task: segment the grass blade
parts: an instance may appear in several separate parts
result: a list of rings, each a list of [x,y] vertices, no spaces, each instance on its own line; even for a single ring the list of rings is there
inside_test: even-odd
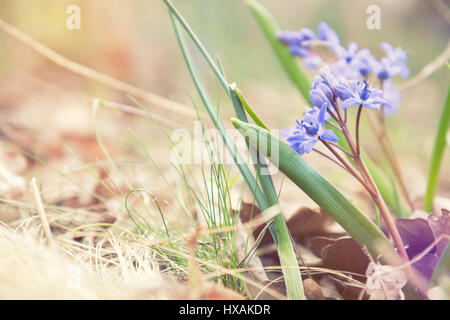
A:
[[[239,99],[240,103],[242,106],[247,112],[253,120],[258,126],[263,128],[267,130],[269,130],[267,126],[260,119],[249,105],[246,100],[239,88],[237,88],[233,83],[233,88],[232,88]],[[243,120],[238,117],[242,122]],[[244,121],[247,122],[249,121]]]
[[[272,143],[277,143],[279,150],[279,169],[298,186],[314,201],[324,210],[329,214],[361,245],[365,245],[370,253],[375,257],[396,254],[394,249],[381,230],[369,219],[365,216],[329,182],[320,174],[316,171],[291,148],[286,144],[265,130],[254,125],[248,124],[234,118],[232,122],[235,127],[242,130],[244,134],[248,139],[249,143],[265,156],[270,156]],[[391,252],[380,252],[380,247],[388,249]],[[275,138],[275,142],[271,141]]]
[[[269,43],[289,76],[301,93],[306,101],[309,101],[309,92],[311,89],[310,81],[298,62],[291,54],[289,48],[276,38],[276,34],[280,29],[277,23],[268,10],[255,0],[248,0],[247,3]]]
[[[450,85],[447,92],[446,102],[445,101],[441,115],[439,124],[434,144],[429,170],[427,186],[424,203],[424,210],[427,212],[431,212],[433,199],[435,194],[438,182],[440,170],[441,163],[443,158],[444,152],[446,145],[446,140],[447,132],[449,128],[450,118]]]
[[[273,223],[269,227],[276,244],[281,266],[285,280],[288,298],[293,299],[305,299],[303,285],[298,263],[289,232],[281,210],[273,219]],[[261,174],[261,168],[267,169],[267,166],[255,161],[255,170],[265,195],[270,206],[279,206],[278,196],[275,190],[271,176],[267,174]],[[251,111],[251,115],[253,114],[257,119],[253,118],[258,123],[266,128],[246,102],[241,92],[235,85],[230,85],[230,96],[232,100],[235,111],[238,116],[240,121],[248,123],[244,108]],[[250,152],[252,156],[256,155],[252,152]]]

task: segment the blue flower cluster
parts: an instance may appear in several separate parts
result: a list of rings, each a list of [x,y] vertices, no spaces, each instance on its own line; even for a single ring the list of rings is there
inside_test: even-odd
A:
[[[327,105],[325,102],[321,108],[314,107],[306,112],[302,121],[296,121],[297,124],[295,128],[286,130],[282,133],[286,136],[288,144],[298,153],[301,155],[310,153],[317,142],[319,138],[326,141],[337,142],[338,138],[334,132],[330,129],[325,129],[325,121],[327,117]]]
[[[378,109],[382,106],[389,108],[390,106],[389,102],[383,98],[383,90],[370,87],[366,80],[348,80],[344,78],[337,78],[331,73],[329,68],[325,66],[319,72],[314,81],[310,95],[310,101],[314,108],[309,108],[301,122],[297,120],[295,128],[282,131],[288,143],[295,151],[301,155],[309,153],[313,150],[314,145],[320,140],[328,142],[337,142],[338,138],[332,129],[325,129],[325,124],[332,114],[336,117],[339,112],[353,106],[360,106],[369,109]]]
[[[308,68],[314,69],[320,66],[323,62],[320,56],[312,51],[312,41],[319,41],[325,44],[332,46],[338,45],[340,41],[336,32],[328,26],[325,22],[322,22],[318,25],[317,34],[309,28],[303,28],[298,31],[282,31],[277,34],[278,38],[290,47],[291,54],[301,57]]]
[[[384,42],[380,44],[380,48],[384,51],[385,56],[379,60],[373,55],[369,49],[359,49],[357,44],[354,42],[349,43],[347,47],[343,46],[336,31],[329,27],[327,23],[321,22],[318,26],[317,33],[307,28],[303,28],[298,31],[280,31],[277,35],[278,39],[288,45],[292,54],[301,57],[306,66],[313,69],[318,68],[325,63],[322,58],[314,49],[315,44],[320,44],[329,48],[336,58],[334,62],[330,65],[330,70],[333,75],[340,78],[356,81],[352,86],[356,85],[357,81],[367,80],[372,76],[379,80],[383,87],[383,91],[376,91],[372,93],[372,99],[376,100],[380,98],[390,102],[380,108],[385,116],[397,110],[397,105],[401,97],[400,93],[395,90],[391,79],[395,76],[399,75],[404,78],[409,76],[409,70],[406,64],[408,57],[407,53],[403,49],[394,47],[388,43]],[[372,104],[368,102],[365,107]],[[363,85],[361,81],[359,86]]]

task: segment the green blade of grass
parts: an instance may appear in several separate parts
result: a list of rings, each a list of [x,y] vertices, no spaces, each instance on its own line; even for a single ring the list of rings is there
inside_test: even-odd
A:
[[[280,29],[277,23],[268,10],[255,0],[247,0],[247,3],[258,23],[265,36],[278,58],[290,78],[300,91],[306,101],[309,101],[309,92],[311,89],[311,85],[309,80],[303,69],[299,66],[298,62],[291,54],[289,48],[276,38],[276,34]]]
[[[242,130],[243,134],[247,137],[250,144],[265,156],[270,158],[272,142],[278,144],[279,152],[278,156],[279,164],[279,169],[324,210],[329,214],[360,244],[366,246],[369,252],[375,257],[396,254],[394,249],[381,230],[369,219],[365,216],[327,180],[298,155],[292,148],[265,130],[254,125],[248,124],[233,118],[232,123],[236,128]],[[389,248],[387,252],[380,252],[379,248]],[[271,141],[275,138],[275,142]]]
[[[298,263],[289,232],[281,210],[273,219],[274,223],[269,226],[271,232],[277,245],[277,249],[280,260],[280,264],[284,267],[282,271],[285,278],[287,294],[290,299],[305,299],[303,285]],[[261,174],[261,167],[267,170],[267,166],[257,161],[255,164],[255,170],[265,195],[270,206],[279,206],[278,196],[275,190],[271,176],[267,174]],[[229,90],[235,111],[241,122],[248,123],[244,110],[251,110],[251,112],[256,118],[255,122],[265,129],[267,129],[252,110],[245,100],[242,94],[236,86],[232,85]],[[251,156],[256,156],[252,151]]]
[[[424,210],[427,212],[431,212],[433,199],[435,194],[438,182],[441,164],[443,157],[446,145],[446,140],[447,132],[449,128],[450,118],[450,86],[449,86],[445,103],[444,104],[440,119],[432,153],[429,171],[428,175],[428,179],[424,203]]]
[[[249,115],[258,126],[263,128],[267,130],[269,130],[267,126],[260,119],[249,105],[246,100],[239,88],[237,88],[233,83],[233,88],[230,90],[233,90],[239,99],[240,103],[247,112]],[[238,116],[239,120],[243,120],[239,118]]]

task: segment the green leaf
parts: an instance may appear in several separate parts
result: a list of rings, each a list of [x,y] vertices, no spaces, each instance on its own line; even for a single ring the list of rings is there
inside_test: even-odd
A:
[[[232,86],[231,90],[233,90],[239,99],[241,104],[253,120],[258,126],[263,128],[267,130],[269,130],[267,126],[260,119],[249,105],[246,100],[239,88],[237,88],[235,84],[230,85]],[[238,117],[242,122],[243,120]]]
[[[424,210],[427,212],[431,212],[433,199],[435,194],[439,178],[440,169],[446,145],[447,132],[449,128],[450,116],[450,85],[447,92],[447,97],[443,107],[434,144],[430,165],[428,176],[427,186],[424,203]]]
[[[307,76],[301,67],[300,67],[296,58],[291,55],[289,48],[276,38],[276,34],[280,29],[277,23],[266,8],[255,0],[248,0],[247,2],[260,27],[278,58],[291,79],[296,85],[302,94],[305,100],[309,102],[309,92],[311,89],[311,85]]]
[[[241,130],[250,145],[257,149],[263,155],[273,160],[274,156],[278,158],[279,169],[324,210],[329,214],[361,245],[365,245],[374,258],[380,256],[393,255],[397,256],[392,246],[381,230],[369,219],[365,216],[328,181],[321,174],[316,171],[305,161],[289,146],[265,130],[257,126],[245,123],[234,118],[232,122],[235,127]],[[278,154],[272,155],[272,146],[278,146]],[[380,247],[385,249],[380,251]],[[389,252],[385,252],[386,248]]]

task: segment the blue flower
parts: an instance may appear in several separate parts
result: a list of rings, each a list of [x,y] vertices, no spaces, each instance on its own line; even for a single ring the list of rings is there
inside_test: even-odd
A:
[[[281,31],[276,34],[277,38],[289,46],[291,54],[302,58],[307,67],[313,69],[318,68],[323,62],[322,58],[311,50],[311,40],[319,40],[328,43],[332,47],[339,44],[339,38],[336,32],[328,26],[325,22],[321,22],[318,26],[317,35],[309,28],[303,28],[298,31]]]
[[[358,79],[362,76],[366,77],[370,74],[377,63],[375,58],[368,49],[362,49],[358,51],[358,47],[356,43],[353,42],[349,44],[347,49],[341,46],[336,46],[334,49],[336,55],[338,59],[332,66],[332,70],[334,74],[337,74],[347,79]]]
[[[343,102],[341,106],[342,110],[348,108],[352,106],[357,106],[361,105],[366,108],[371,109],[379,109],[381,105],[386,104],[387,106],[388,102],[382,98],[383,90],[369,88],[368,83],[364,80],[365,81],[349,80],[342,80],[335,88],[336,91],[340,98]]]
[[[353,63],[360,73],[362,76],[366,77],[371,73],[377,64],[378,62],[369,49],[361,49],[355,56],[353,60]]]
[[[326,22],[322,22],[318,24],[317,35],[319,40],[328,42],[333,45],[333,44],[337,45],[341,42],[340,41],[339,37],[336,31],[329,27],[327,23]]]
[[[284,131],[284,134],[288,143],[295,151],[301,155],[310,153],[320,137],[320,139],[333,142],[337,142],[338,138],[333,131],[329,129],[325,129],[325,121],[327,117],[327,104],[323,104],[320,109],[316,107],[308,110],[305,114],[304,118],[301,122],[297,120],[297,124],[295,128]]]
[[[277,38],[283,42],[289,45],[291,54],[303,58],[306,66],[309,68],[316,68],[322,63],[322,59],[317,55],[311,52],[311,44],[307,43],[311,40],[316,40],[317,38],[315,34],[311,29],[307,28],[303,28],[298,31],[281,31],[276,34]]]
[[[401,93],[395,90],[392,81],[388,80],[386,80],[383,84],[383,97],[387,102],[387,104],[382,105],[381,109],[384,115],[385,116],[389,115],[397,111],[398,109],[398,104],[401,99]]]
[[[350,64],[357,53],[358,51],[358,46],[355,42],[351,42],[348,47],[347,49],[342,46],[339,45],[334,47],[334,49],[335,53],[339,60],[343,60],[347,63]]]
[[[405,78],[409,76],[409,69],[406,64],[408,57],[407,53],[403,49],[399,48],[395,48],[388,43],[382,42],[380,45],[381,49],[385,52],[386,55],[377,66],[377,77],[381,80],[386,80],[398,74]]]
[[[328,103],[329,106],[332,106],[336,100],[337,96],[334,88],[339,82],[337,78],[332,74],[328,66],[325,66],[320,69],[319,73],[315,76],[314,81],[312,86],[313,90],[319,90],[322,93],[316,93],[316,91],[312,93],[310,90],[310,99],[316,101],[313,105],[319,108],[323,105],[324,102]],[[320,98],[324,101],[321,102],[316,100]],[[327,99],[323,98],[324,95]]]

